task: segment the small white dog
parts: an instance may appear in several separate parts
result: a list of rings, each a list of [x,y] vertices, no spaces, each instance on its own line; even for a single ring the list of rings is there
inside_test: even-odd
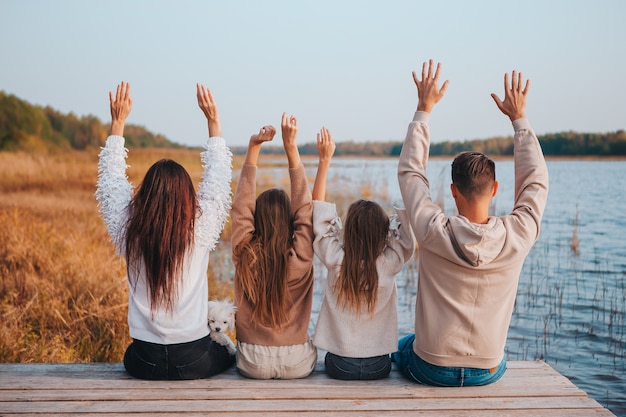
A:
[[[234,344],[225,332],[235,330],[235,315],[236,307],[231,301],[225,300],[213,300],[208,302],[208,324],[210,331],[210,335],[211,339],[227,348],[228,352],[232,355],[236,355],[236,347]]]

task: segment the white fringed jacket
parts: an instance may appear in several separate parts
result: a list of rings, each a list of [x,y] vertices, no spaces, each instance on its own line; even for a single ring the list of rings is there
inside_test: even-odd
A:
[[[145,278],[145,270],[142,265],[138,276],[130,276],[133,270],[127,269],[129,290],[128,322],[131,337],[143,341],[160,344],[186,343],[208,336],[207,315],[208,285],[207,274],[209,254],[215,247],[227,218],[231,203],[232,154],[221,137],[210,137],[204,145],[205,150],[200,154],[203,165],[203,176],[197,193],[198,205],[198,216],[195,223],[195,242],[184,263],[184,278],[180,282],[177,301],[172,314],[158,308],[151,317],[149,294]],[[133,193],[133,188],[126,175],[126,159],[128,150],[124,146],[124,138],[120,136],[109,136],[99,158],[96,198],[99,204],[100,212],[112,240],[117,249],[118,254],[125,255],[125,235],[129,204]]]

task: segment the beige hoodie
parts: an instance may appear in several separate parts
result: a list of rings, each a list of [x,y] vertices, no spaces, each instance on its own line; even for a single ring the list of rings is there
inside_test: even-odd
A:
[[[502,360],[520,274],[525,258],[539,235],[541,218],[547,201],[548,185],[548,172],[540,145],[526,118],[513,121],[515,148],[515,201],[513,210],[508,216],[490,217],[487,224],[476,224],[459,215],[451,217],[445,216],[440,208],[432,202],[426,173],[429,145],[428,112],[416,112],[408,130],[399,161],[398,176],[401,192],[419,248],[419,275],[415,314],[415,334],[414,351],[420,358],[434,365],[452,367],[492,368],[498,365]]]

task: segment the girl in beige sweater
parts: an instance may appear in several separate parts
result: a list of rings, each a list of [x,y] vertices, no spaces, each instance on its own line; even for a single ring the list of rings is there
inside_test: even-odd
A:
[[[405,210],[397,210],[397,215],[389,218],[380,205],[372,201],[358,200],[351,204],[346,215],[345,228],[337,214],[335,204],[324,202],[327,172],[335,146],[329,131],[324,127],[318,135],[319,165],[313,192],[313,223],[315,236],[314,247],[315,253],[328,270],[326,287],[313,340],[316,346],[327,351],[325,359],[326,372],[333,378],[368,380],[387,378],[391,368],[390,353],[395,351],[398,331],[397,318],[397,291],[395,277],[414,254],[415,245]]]

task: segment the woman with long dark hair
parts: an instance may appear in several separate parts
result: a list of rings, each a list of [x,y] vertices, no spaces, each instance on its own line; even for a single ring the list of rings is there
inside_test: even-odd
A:
[[[317,359],[317,352],[308,334],[313,292],[313,242],[311,193],[296,144],[297,122],[295,117],[283,114],[281,126],[283,143],[288,161],[291,190],[291,199],[284,190],[274,188],[264,191],[256,198],[256,175],[259,152],[262,144],[273,139],[276,132],[273,126],[265,126],[256,134],[251,136],[244,164],[242,168],[231,211],[233,260],[235,267],[234,289],[237,307],[236,326],[238,344],[237,355],[237,366],[240,373],[245,376],[258,379],[278,378],[282,379],[301,378],[311,374]]]
[[[208,296],[207,270],[210,252],[215,248],[226,220],[231,198],[230,188],[232,155],[223,140],[217,108],[210,91],[201,85],[197,85],[197,101],[208,122],[209,136],[200,155],[205,170],[197,194],[188,172],[174,160],[163,159],[153,164],[146,173],[142,183],[135,193],[126,176],[126,163],[127,151],[124,147],[124,125],[132,107],[129,83],[122,82],[117,88],[115,96],[109,94],[112,120],[110,134],[99,156],[98,177],[96,196],[108,232],[118,252],[126,258],[129,293],[128,320],[130,336],[134,339],[125,352],[124,363],[126,370],[133,376],[144,379],[191,379],[208,377],[225,370],[235,362],[225,348],[210,340],[207,322]]]

